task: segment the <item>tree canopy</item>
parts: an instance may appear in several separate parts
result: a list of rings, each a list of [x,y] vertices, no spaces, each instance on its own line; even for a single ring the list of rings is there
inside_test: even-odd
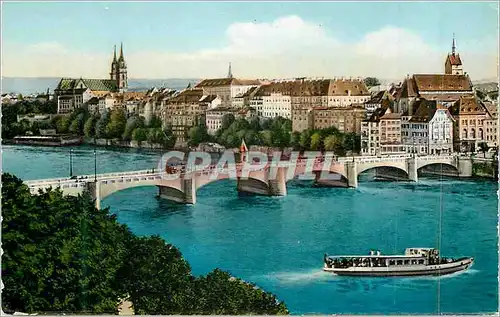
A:
[[[108,208],[100,210],[96,209],[88,193],[75,197],[64,196],[59,189],[32,195],[27,187],[21,180],[10,174],[2,174],[2,246],[4,252],[2,256],[2,275],[4,286],[2,294],[2,307],[5,312],[19,311],[29,313],[51,312],[76,314],[83,313],[116,313],[119,299],[127,297],[131,300],[136,314],[260,314],[288,314],[287,307],[274,296],[217,269],[205,276],[195,277],[180,251],[157,236],[147,237],[137,237],[124,225],[118,223],[115,215],[111,215]]]

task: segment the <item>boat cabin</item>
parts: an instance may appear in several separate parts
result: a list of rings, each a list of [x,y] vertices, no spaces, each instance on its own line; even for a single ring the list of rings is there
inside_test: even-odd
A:
[[[427,265],[436,263],[439,256],[438,250],[430,248],[407,248],[404,255],[382,255],[380,251],[371,250],[370,255],[362,256],[329,256],[325,255],[325,263],[327,267],[339,268],[356,267],[391,267],[404,266]]]

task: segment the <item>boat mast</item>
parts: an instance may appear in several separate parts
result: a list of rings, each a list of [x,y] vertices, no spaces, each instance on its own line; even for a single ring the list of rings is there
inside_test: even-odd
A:
[[[443,164],[440,164],[440,194],[439,217],[438,229],[437,238],[437,244],[438,252],[439,252],[441,252],[441,242],[442,226],[442,222],[443,200]],[[441,314],[440,313],[440,284],[441,278],[440,269],[438,269],[437,284],[437,315]],[[438,264],[440,264],[441,254],[442,253],[439,253],[438,256],[437,260],[439,261]]]

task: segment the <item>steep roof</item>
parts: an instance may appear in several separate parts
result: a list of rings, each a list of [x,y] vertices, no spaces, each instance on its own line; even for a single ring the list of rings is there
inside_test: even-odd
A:
[[[406,77],[402,85],[398,90],[397,88],[397,93],[396,97],[397,99],[404,98],[417,97],[418,95],[415,81],[414,76],[410,77]]]
[[[381,104],[382,102],[391,101],[394,99],[392,95],[387,91],[380,91],[373,95],[371,99],[365,102],[365,104]]]
[[[490,115],[493,118],[497,118],[497,116],[498,110],[496,105],[492,103],[488,102],[483,102],[483,104],[487,111]]]
[[[471,91],[472,89],[471,83],[468,76],[466,75],[440,74],[417,74],[413,76],[416,86],[418,92],[433,91]]]
[[[450,109],[451,114],[455,115],[470,114],[483,114],[488,110],[475,96],[463,96],[451,106]]]
[[[369,119],[365,120],[371,122],[379,122],[380,120],[386,113],[387,111],[387,114],[392,113],[392,111],[389,106],[383,106],[381,107],[376,109],[372,114]]]
[[[185,90],[180,93],[176,96],[169,99],[167,103],[196,103],[200,101],[200,100],[203,96],[203,90],[201,89],[188,89],[190,90]]]
[[[219,96],[215,95],[207,95],[203,96],[200,100],[200,102],[211,102],[217,98]]]
[[[225,78],[218,78],[214,79],[207,79],[203,80],[194,86],[196,87],[194,88],[213,87],[221,86],[238,85],[259,85],[261,84],[259,80],[247,79]]]
[[[84,84],[83,85],[93,91],[108,91],[112,92],[117,90],[117,84],[115,80],[107,79],[82,79],[62,78],[58,84],[57,89],[62,90],[66,90],[73,89],[79,85],[80,81]]]
[[[462,65],[462,62],[458,53],[457,54],[453,53],[452,54],[448,54],[447,59],[450,61],[451,65],[458,66]]]
[[[343,80],[323,79],[321,80],[296,80],[279,82],[275,82],[262,86],[256,94],[260,96],[268,96],[274,93],[282,93],[283,95],[296,96],[347,96],[349,93],[354,96],[369,95],[368,89],[362,80]]]
[[[414,104],[414,113],[411,118],[409,122],[427,122],[431,120],[435,113],[438,108],[437,102],[424,99],[418,99]]]

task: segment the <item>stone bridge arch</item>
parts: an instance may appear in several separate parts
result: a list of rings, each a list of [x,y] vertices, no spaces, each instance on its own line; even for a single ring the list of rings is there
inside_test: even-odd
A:
[[[390,162],[386,161],[362,162],[358,163],[357,166],[357,172],[358,176],[362,173],[369,170],[378,168],[383,167],[393,168],[404,171],[407,175],[408,173],[408,169],[406,160],[400,160],[396,161]]]

